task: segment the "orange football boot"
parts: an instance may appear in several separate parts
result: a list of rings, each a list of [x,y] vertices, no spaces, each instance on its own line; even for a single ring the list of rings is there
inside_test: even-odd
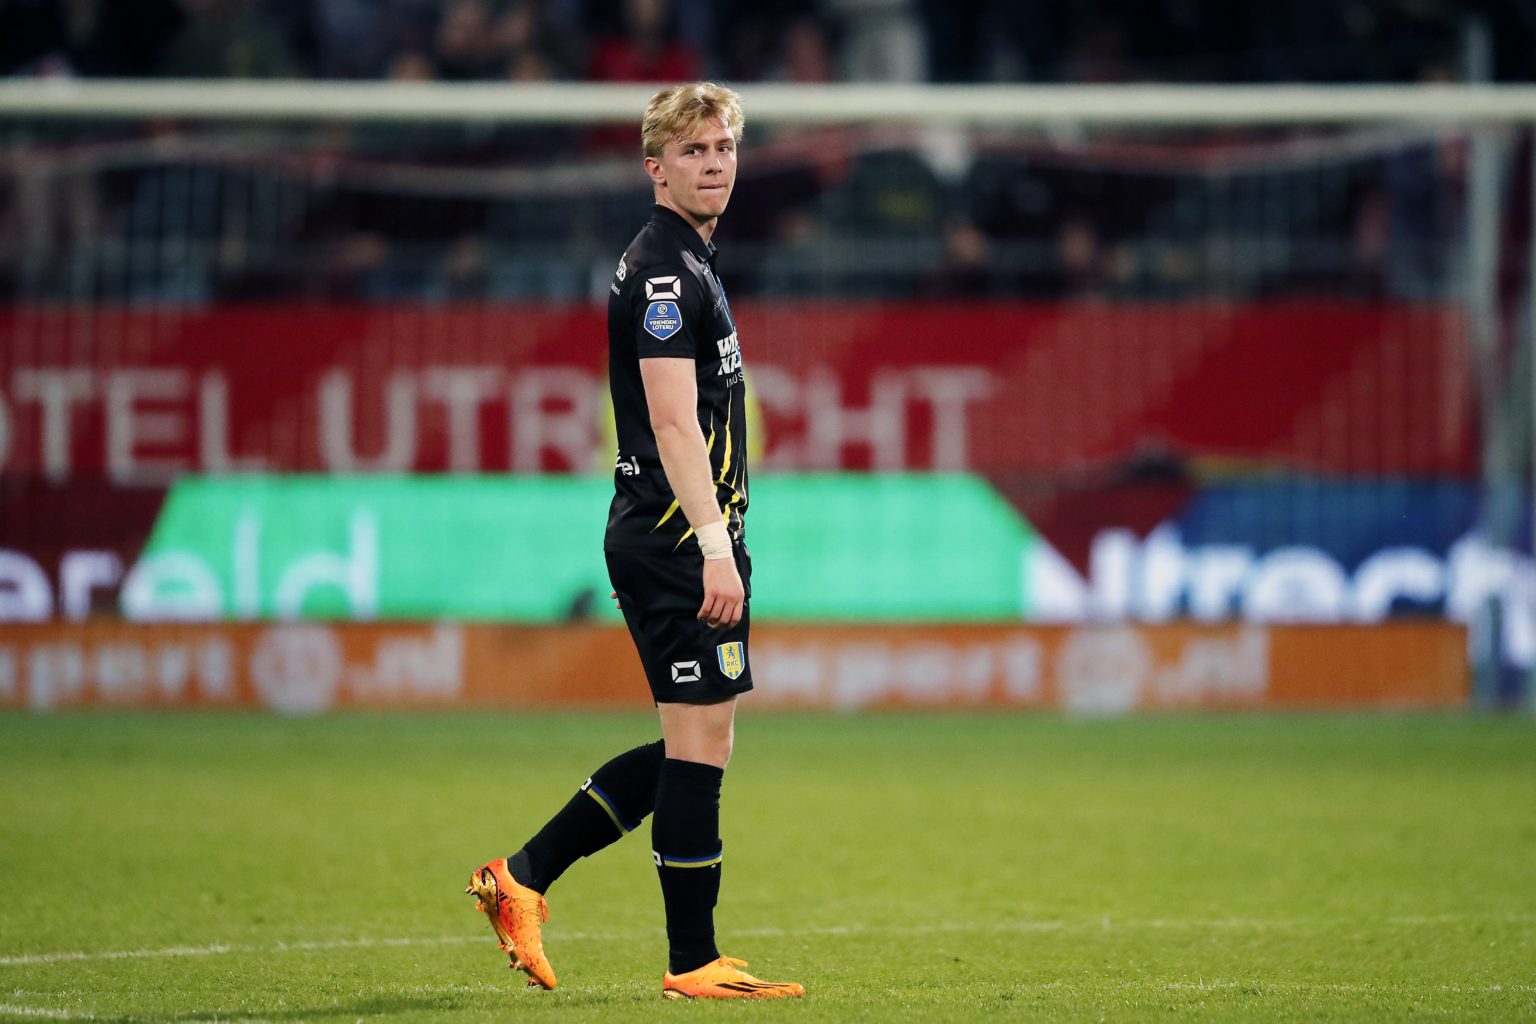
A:
[[[529,987],[538,986],[550,991],[556,987],[556,976],[543,951],[540,926],[550,918],[545,896],[516,882],[510,874],[506,858],[490,861],[475,871],[465,892],[477,897],[476,909],[484,912],[496,934],[500,948],[511,956],[510,966],[527,974]]]
[[[677,975],[664,973],[662,995],[669,999],[795,998],[804,996],[804,986],[791,982],[765,982],[739,969],[747,965],[746,961],[726,956],[722,957],[692,971]]]

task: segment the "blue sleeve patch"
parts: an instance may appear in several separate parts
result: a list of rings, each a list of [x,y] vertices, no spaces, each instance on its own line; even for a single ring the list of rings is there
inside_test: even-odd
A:
[[[650,303],[645,313],[644,322],[645,330],[659,340],[666,341],[682,328],[681,309],[676,301],[656,301]]]

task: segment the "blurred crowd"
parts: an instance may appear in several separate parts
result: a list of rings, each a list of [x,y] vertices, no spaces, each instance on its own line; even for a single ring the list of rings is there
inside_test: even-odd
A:
[[[1112,142],[1058,148],[1039,140],[978,140],[964,167],[941,173],[914,138],[903,144],[844,131],[752,150],[717,238],[726,254],[718,268],[733,296],[789,298],[1178,299],[1235,300],[1265,296],[1357,296],[1416,300],[1447,297],[1462,285],[1468,237],[1468,144],[1465,136],[1401,135],[1254,141],[1231,147],[1241,161],[1221,165],[1205,150],[1170,142],[1125,149]],[[555,163],[534,165],[486,157],[485,137],[444,131],[437,150],[414,144],[406,157],[383,161],[354,134],[327,132],[296,135],[157,134],[145,140],[63,141],[52,154],[32,148],[23,172],[9,177],[0,159],[0,298],[188,303],[282,300],[589,302],[604,299],[617,252],[647,216],[650,198],[633,156],[554,148]],[[1523,219],[1512,217],[1498,244],[1519,251]],[[1530,173],[1515,171],[1508,189],[1517,191]]]
[[[1030,82],[1247,81],[1404,82],[1464,61],[1471,31],[1487,39],[1487,68],[1463,70],[1500,80],[1530,80],[1536,70],[1536,4],[1523,0],[1199,0],[778,0],[771,4],[744,0],[0,0],[0,75],[42,75],[361,79],[663,81],[707,76],[735,81],[1026,81]]]
[[[770,4],[731,0],[0,0],[0,75],[536,81],[1027,81],[1407,82],[1536,78],[1536,0],[779,0]],[[1146,139],[967,138],[964,160],[936,158],[918,137],[894,141],[849,130],[774,134],[753,128],[751,157],[721,237],[736,257],[724,265],[734,294],[771,296],[1164,297],[1326,293],[1432,299],[1459,285],[1467,235],[1467,136],[1426,131],[1360,138],[1340,149],[1279,133]],[[315,125],[293,134],[168,125],[33,125],[0,123],[0,295],[199,301],[297,296],[429,301],[474,298],[580,302],[602,297],[615,251],[643,219],[650,198],[635,170],[636,128]]]

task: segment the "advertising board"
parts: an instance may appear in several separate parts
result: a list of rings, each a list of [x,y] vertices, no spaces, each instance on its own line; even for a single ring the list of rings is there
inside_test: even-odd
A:
[[[1440,708],[1464,705],[1468,687],[1463,631],[1445,624],[1405,623],[1378,627],[1222,626],[766,626],[755,630],[746,658],[756,685],[747,707],[854,711],[871,708],[1049,709],[1088,714],[1190,709]],[[94,622],[0,626],[0,706],[44,711],[110,707],[259,708],[300,715],[342,709],[649,707],[649,695],[629,638],[621,627],[595,625],[546,627],[451,623],[242,623],[141,625]]]

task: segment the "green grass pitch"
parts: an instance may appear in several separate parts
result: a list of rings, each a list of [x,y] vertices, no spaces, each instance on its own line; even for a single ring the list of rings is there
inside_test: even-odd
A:
[[[718,922],[722,948],[765,977],[805,982],[802,1004],[672,1004],[658,998],[665,946],[647,829],[575,868],[553,888],[546,945],[562,983],[554,993],[525,990],[461,889],[476,864],[513,850],[610,754],[655,735],[650,715],[348,715],[295,721],[256,715],[0,715],[0,1019],[22,1021],[627,1021],[739,1016],[810,1021],[1114,1020],[1536,1020],[1536,723],[1526,718],[1234,716],[1085,720],[1040,716],[783,717],[745,713],[724,795],[725,877]]]

